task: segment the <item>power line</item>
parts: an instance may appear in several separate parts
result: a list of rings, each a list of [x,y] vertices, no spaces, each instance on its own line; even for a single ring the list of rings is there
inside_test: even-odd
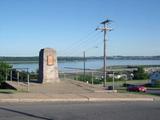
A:
[[[65,55],[70,55],[74,53],[75,51],[77,53],[77,51],[81,50],[83,46],[84,49],[84,46],[89,45],[86,43],[88,43],[92,40],[93,42],[93,37],[95,38],[98,34],[96,33],[97,34],[93,34],[95,35],[90,37],[87,39],[81,40],[80,42],[74,45],[73,45],[69,48],[65,50],[64,51]],[[75,50],[75,49],[76,49],[77,50]]]
[[[100,39],[99,35],[95,40],[92,39],[86,42],[85,42],[78,47],[77,48],[76,52],[74,49],[74,51],[70,51],[72,52],[68,55],[72,55],[70,54],[74,55],[77,54],[75,55],[81,54],[81,52],[85,50],[85,51],[91,48],[93,48],[93,46],[96,46],[100,41],[101,43]],[[91,40],[93,41],[95,42],[91,42]],[[88,47],[85,46],[90,46]],[[97,41],[98,41],[98,42],[97,43]],[[95,44],[92,44],[93,43]]]
[[[68,46],[62,50],[59,51],[65,51],[65,52],[71,49],[76,45],[77,45],[86,40],[86,38],[87,38],[95,32],[96,31],[93,31],[89,32],[86,36],[79,40],[75,41],[74,41]]]
[[[99,37],[96,41],[98,41],[94,43],[96,44],[91,44],[87,47],[83,47],[83,48],[79,50],[80,51],[76,53],[78,54],[85,50],[85,51],[89,51],[89,50],[93,49],[94,46],[99,46],[97,45],[101,42]],[[87,45],[87,44],[86,43],[86,45]]]

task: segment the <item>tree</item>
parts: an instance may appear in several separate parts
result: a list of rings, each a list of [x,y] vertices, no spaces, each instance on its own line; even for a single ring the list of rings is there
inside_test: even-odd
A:
[[[9,69],[9,68],[13,67],[12,66],[4,62],[0,61],[0,83],[4,82],[6,79],[6,73]]]
[[[132,79],[141,80],[148,79],[148,74],[145,72],[143,67],[138,67],[137,71],[135,71],[133,72],[134,76],[134,78]]]

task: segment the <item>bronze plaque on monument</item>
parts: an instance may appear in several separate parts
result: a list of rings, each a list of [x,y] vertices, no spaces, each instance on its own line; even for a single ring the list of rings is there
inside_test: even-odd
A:
[[[47,65],[53,65],[54,64],[54,60],[53,56],[49,55],[48,57],[47,55]]]

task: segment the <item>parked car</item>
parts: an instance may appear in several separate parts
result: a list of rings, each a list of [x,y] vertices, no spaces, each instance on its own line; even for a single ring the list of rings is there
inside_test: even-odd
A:
[[[128,86],[127,89],[129,91],[144,92],[146,92],[147,88],[143,86],[137,85],[131,85],[133,86]]]

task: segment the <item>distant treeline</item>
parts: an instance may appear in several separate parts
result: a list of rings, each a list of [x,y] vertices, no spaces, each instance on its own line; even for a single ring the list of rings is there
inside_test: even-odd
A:
[[[112,57],[108,57],[108,59],[112,59],[123,60],[160,60],[160,56],[110,56]]]
[[[0,61],[38,61],[38,57],[36,56],[34,57],[0,57]]]
[[[107,59],[116,60],[160,60],[160,56],[109,56],[111,57],[107,57]],[[39,61],[39,57],[37,56],[33,56],[35,57],[0,57],[0,61]],[[76,61],[74,60],[79,61],[84,60],[84,58],[82,57],[73,57],[63,56],[65,57],[59,56],[58,59],[58,61]],[[86,57],[86,60],[90,60],[103,59],[103,58],[102,56],[98,57],[94,57],[94,56],[92,57]]]

